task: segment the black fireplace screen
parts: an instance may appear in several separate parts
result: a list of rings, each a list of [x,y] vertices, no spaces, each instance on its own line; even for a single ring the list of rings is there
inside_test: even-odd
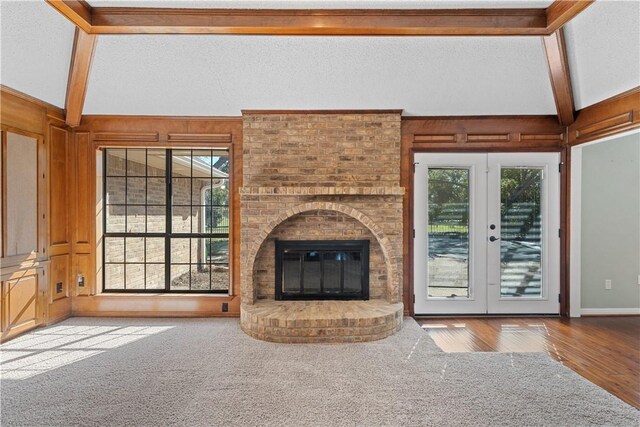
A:
[[[369,296],[369,240],[302,241],[282,240],[275,240],[276,252],[275,291],[276,300],[310,300],[327,299],[346,300],[350,299],[367,300]]]

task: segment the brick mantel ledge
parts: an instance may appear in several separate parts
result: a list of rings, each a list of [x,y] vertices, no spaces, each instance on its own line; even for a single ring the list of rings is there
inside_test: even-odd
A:
[[[306,187],[241,187],[239,190],[240,195],[275,195],[298,195],[302,196],[311,195],[347,195],[370,196],[379,196],[388,195],[403,196],[405,193],[405,187],[328,187],[324,186]]]

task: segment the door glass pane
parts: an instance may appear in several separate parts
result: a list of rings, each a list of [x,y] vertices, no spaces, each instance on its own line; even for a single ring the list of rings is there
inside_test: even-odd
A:
[[[541,199],[543,171],[538,168],[502,168],[500,185],[501,191],[501,242],[501,258],[500,262],[501,272],[501,297],[542,297],[542,282],[541,278],[542,268],[542,242]]]
[[[429,168],[428,175],[428,291],[428,297],[462,297],[466,298],[470,297],[469,282],[469,177],[470,173],[469,169],[459,168]]]

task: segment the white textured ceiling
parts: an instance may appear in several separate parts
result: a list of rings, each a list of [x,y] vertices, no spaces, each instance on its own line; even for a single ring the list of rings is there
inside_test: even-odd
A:
[[[71,23],[43,1],[29,1],[1,0],[0,5],[0,83],[60,107],[64,107],[70,62],[75,28]]]
[[[422,38],[362,37],[279,37],[135,35],[131,36],[101,36],[97,44],[84,114],[239,115],[241,109],[337,109],[400,108],[411,115],[555,114],[555,109],[540,37],[426,37]]]
[[[431,9],[442,8],[547,8],[554,0],[493,0],[489,1],[483,0],[204,0],[194,1],[172,0],[90,0],[89,5],[96,7],[155,7],[178,8],[308,8],[338,9],[347,8],[362,9],[417,8],[415,9],[427,8]]]
[[[580,109],[640,85],[640,0],[621,1],[601,0],[596,2],[571,21],[565,28],[570,70],[576,107]]]

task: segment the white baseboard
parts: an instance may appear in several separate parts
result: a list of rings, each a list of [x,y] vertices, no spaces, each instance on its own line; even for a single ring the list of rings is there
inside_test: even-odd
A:
[[[580,312],[582,316],[595,316],[618,315],[640,315],[640,308],[582,308]]]

